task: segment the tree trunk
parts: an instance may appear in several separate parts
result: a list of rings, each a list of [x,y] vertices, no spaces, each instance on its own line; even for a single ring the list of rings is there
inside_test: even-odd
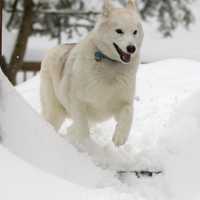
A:
[[[12,54],[8,70],[8,72],[7,72],[9,80],[15,85],[16,83],[16,77],[17,71],[21,68],[26,50],[28,42],[29,36],[30,36],[32,32],[33,16],[33,1],[31,0],[24,0],[23,7],[24,12],[23,13],[22,20],[19,31],[16,41],[14,50]]]
[[[2,56],[2,14],[3,4],[2,6],[3,2],[4,1],[0,1],[0,56]]]
[[[0,67],[5,74],[6,66],[6,64],[5,59],[2,54],[2,13],[3,5],[3,1],[0,1]]]

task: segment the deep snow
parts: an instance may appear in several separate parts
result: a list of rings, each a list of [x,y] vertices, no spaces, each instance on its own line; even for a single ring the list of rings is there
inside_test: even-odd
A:
[[[32,199],[57,198],[62,199],[66,198],[75,199],[110,199],[153,200],[158,199],[165,200],[196,200],[200,198],[199,186],[200,182],[200,160],[198,156],[200,140],[199,136],[200,128],[200,63],[182,59],[173,59],[140,66],[137,78],[137,95],[135,99],[135,114],[134,123],[131,135],[127,144],[119,149],[114,148],[110,141],[112,133],[114,122],[111,120],[102,124],[93,130],[93,138],[98,144],[98,148],[92,147],[88,155],[84,153],[80,153],[62,137],[55,133],[53,128],[42,119],[34,110],[39,111],[39,97],[38,92],[39,76],[17,87],[18,92],[23,95],[24,100],[7,81],[1,73],[0,86],[0,133],[4,147],[0,145],[0,172],[1,176],[0,185],[4,199],[25,199],[29,193]],[[120,180],[115,175],[115,168],[120,167],[138,169],[149,169],[160,168],[164,169],[164,174],[151,178],[138,179],[133,175],[128,175]],[[106,170],[96,166],[97,162],[107,166]],[[7,151],[5,147],[16,154],[18,158]],[[49,173],[62,177],[61,180]],[[122,182],[125,177],[125,183]]]

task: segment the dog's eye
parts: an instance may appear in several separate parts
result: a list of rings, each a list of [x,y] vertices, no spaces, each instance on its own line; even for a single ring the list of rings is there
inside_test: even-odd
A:
[[[116,29],[116,33],[121,34],[125,33],[120,29]]]
[[[136,30],[132,33],[135,35],[137,35],[138,31]]]

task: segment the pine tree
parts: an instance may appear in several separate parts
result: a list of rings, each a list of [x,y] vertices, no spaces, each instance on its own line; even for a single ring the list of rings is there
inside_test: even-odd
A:
[[[141,15],[144,20],[146,20],[149,18],[156,18],[159,23],[159,28],[158,26],[159,31],[163,33],[164,36],[171,36],[171,34],[178,26],[179,25],[184,25],[187,29],[192,22],[193,22],[194,18],[190,9],[191,0],[140,0],[140,5],[139,3]]]
[[[81,0],[56,0],[52,1],[40,0],[6,0],[4,5],[5,10],[10,13],[10,17],[7,24],[7,30],[17,29],[19,30],[14,49],[12,53],[11,59],[7,68],[6,73],[8,77],[13,84],[16,84],[16,75],[19,70],[23,64],[23,61],[26,50],[29,37],[36,34],[45,35],[60,39],[61,33],[65,32],[68,37],[73,37],[73,34],[80,34],[80,29],[83,28],[88,31],[93,28],[94,20],[92,16],[97,14],[93,12],[82,12],[84,9],[84,2]]]
[[[88,0],[49,0],[51,1],[43,0],[34,0],[33,8],[34,12],[33,27],[32,34],[49,35],[53,38],[60,38],[60,33],[65,32],[68,37],[71,38],[76,34],[81,35],[81,30],[85,29],[89,32],[94,26],[97,13],[95,12],[84,12]],[[143,20],[147,21],[151,18],[155,18],[158,22],[158,30],[165,36],[171,36],[174,30],[180,25],[182,25],[187,28],[193,22],[194,18],[190,9],[190,5],[193,0],[137,0],[139,9]],[[24,0],[5,0],[5,10],[13,12],[7,25],[7,29],[15,29],[19,28],[21,21],[23,9],[23,5]],[[125,4],[128,0],[115,0]]]
[[[94,17],[98,14],[97,12],[87,11],[84,12],[85,8],[85,2],[87,1],[81,0],[54,0],[48,1],[40,0],[34,1],[32,0],[33,4],[33,13],[34,11],[32,26],[32,33],[33,35],[37,34],[51,36],[52,38],[56,38],[60,39],[61,33],[65,32],[68,38],[72,38],[76,34],[81,35],[81,29],[85,29],[89,31],[93,28],[95,21]],[[7,24],[7,27],[9,30],[14,29],[19,29],[22,20],[23,10],[23,5],[26,0],[5,0],[5,10],[11,13],[10,19]]]

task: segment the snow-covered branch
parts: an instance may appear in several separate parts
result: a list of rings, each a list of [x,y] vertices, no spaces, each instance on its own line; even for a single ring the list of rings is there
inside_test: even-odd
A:
[[[101,14],[99,12],[91,11],[84,11],[76,10],[67,9],[63,10],[35,10],[32,12],[39,14],[54,14],[62,16],[65,15],[80,15],[78,16],[83,15],[97,15]],[[18,10],[15,10],[15,12],[21,13],[25,12],[24,11],[20,9],[16,9]],[[6,12],[11,13],[14,11],[10,9],[6,9]]]

